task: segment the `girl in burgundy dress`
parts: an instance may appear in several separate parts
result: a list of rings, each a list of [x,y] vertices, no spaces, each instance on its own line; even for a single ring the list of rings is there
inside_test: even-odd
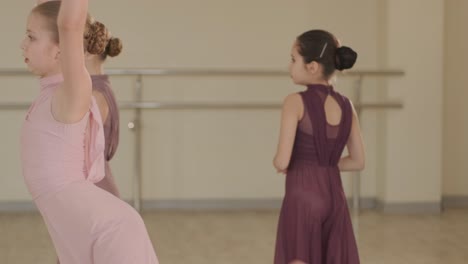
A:
[[[93,94],[99,107],[104,128],[105,142],[105,176],[100,182],[96,183],[97,186],[109,192],[118,197],[121,197],[109,165],[109,161],[113,158],[117,149],[119,141],[119,110],[117,104],[108,75],[104,74],[103,65],[108,57],[114,57],[119,55],[122,50],[122,43],[120,39],[113,37],[105,25],[95,20],[91,25],[96,31],[101,33],[106,41],[106,46],[102,54],[86,54],[86,67],[91,76],[93,90]]]
[[[340,46],[339,40],[330,33],[322,30],[311,30],[297,37],[292,47],[289,71],[293,82],[308,87],[304,91],[288,95],[284,101],[282,113],[280,135],[277,152],[273,163],[278,172],[286,174],[285,194],[279,219],[274,264],[359,264],[358,252],[340,176],[340,171],[355,171],[364,169],[364,151],[358,118],[350,100],[336,91],[332,85],[335,72],[351,68],[355,62],[358,55],[350,47]],[[347,147],[348,155],[343,157],[341,152]]]

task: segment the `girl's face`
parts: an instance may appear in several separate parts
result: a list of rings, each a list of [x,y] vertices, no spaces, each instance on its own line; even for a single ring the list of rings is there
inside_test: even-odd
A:
[[[297,43],[295,42],[292,47],[291,52],[291,60],[289,65],[289,69],[290,75],[294,83],[299,85],[304,84],[304,83],[308,76],[308,71],[307,73],[306,65],[304,62],[303,57],[299,54],[298,47]]]
[[[305,85],[310,84],[316,82],[318,77],[320,74],[320,66],[318,62],[313,61],[307,64],[305,63],[303,58],[300,54],[298,48],[299,48],[297,42],[294,42],[291,51],[291,60],[289,65],[289,69],[290,75],[294,83],[300,85]]]
[[[59,46],[53,38],[53,34],[47,27],[47,20],[41,15],[33,12],[29,16],[27,22],[27,28],[25,37],[21,43],[22,54],[29,70],[34,74],[43,77],[51,76],[60,72],[59,56],[60,52]]]

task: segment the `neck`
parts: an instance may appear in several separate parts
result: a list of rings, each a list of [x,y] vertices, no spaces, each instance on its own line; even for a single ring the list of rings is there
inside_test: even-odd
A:
[[[316,84],[319,85],[332,86],[333,80],[333,78],[326,79],[321,75],[315,74],[313,75],[309,75],[307,79],[305,79],[305,83],[308,85]]]
[[[327,80],[323,80],[321,81],[317,81],[312,84],[319,84],[327,86],[331,86],[331,82]]]
[[[46,78],[52,76],[57,75],[61,73],[61,69],[55,69],[57,70],[53,70],[49,72],[45,73],[41,75],[38,76],[41,78]]]
[[[321,85],[330,86],[332,85],[331,81],[327,80],[318,80],[314,79],[316,80],[309,80],[307,84],[308,85]]]
[[[103,63],[99,62],[89,61],[86,62],[86,67],[90,75],[102,75],[104,72],[103,67]]]

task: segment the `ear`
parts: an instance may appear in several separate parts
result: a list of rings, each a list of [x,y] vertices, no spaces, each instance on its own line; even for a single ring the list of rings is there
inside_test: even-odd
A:
[[[320,64],[315,61],[313,61],[311,62],[307,64],[306,63],[306,68],[308,72],[312,74],[317,74],[315,73],[319,72],[320,68]]]

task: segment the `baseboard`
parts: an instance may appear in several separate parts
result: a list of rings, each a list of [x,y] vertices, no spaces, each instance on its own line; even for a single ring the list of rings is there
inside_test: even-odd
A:
[[[32,212],[37,211],[37,208],[32,201],[8,201],[4,202],[0,202],[0,212],[13,212],[11,213],[18,212]]]
[[[270,199],[210,199],[188,200],[147,200],[142,202],[142,207],[146,210],[155,210],[166,209],[173,210],[171,209],[180,210],[253,210],[276,209],[281,209],[282,198],[272,198]],[[377,203],[375,198],[360,198],[360,209],[372,209],[376,208]],[[352,207],[352,199],[348,199],[348,206]]]
[[[442,206],[444,209],[447,208],[468,208],[468,196],[461,196],[451,195],[449,196],[444,196],[442,200]]]
[[[376,199],[372,197],[368,197],[364,198],[361,198],[359,201],[359,205],[360,209],[370,210],[371,209],[376,209],[377,207],[377,199]],[[351,210],[353,207],[353,202],[352,198],[348,198],[347,200],[348,206]]]
[[[145,210],[235,210],[280,209],[282,200],[273,198],[271,199],[207,199],[185,200],[146,200],[142,202],[142,207]]]
[[[202,199],[198,200],[164,200],[160,201],[154,200],[147,200],[142,202],[142,207],[146,210],[174,209],[177,210],[238,210],[261,209],[280,209],[282,200],[280,199],[240,199],[236,200],[224,199],[220,200],[214,199]],[[385,204],[378,201],[376,198],[360,198],[360,209],[368,210],[379,209],[387,213],[439,213],[441,209],[440,203],[389,203]],[[352,199],[348,198],[348,207],[352,209]]]
[[[388,203],[380,201],[377,201],[377,210],[385,213],[408,214],[440,214],[442,210],[441,202],[426,202],[394,203]]]
[[[277,209],[281,208],[282,198],[272,198],[270,199],[209,199],[187,200],[146,200],[142,201],[142,207],[145,211],[158,210],[258,210]],[[0,212],[22,212],[37,211],[37,209],[31,201],[12,201],[10,202],[0,202]],[[360,203],[361,209],[372,209],[376,208],[376,199],[372,198],[361,198]],[[352,207],[352,200],[348,198],[348,206]],[[132,204],[132,200],[125,200],[130,204]]]
[[[210,199],[188,200],[146,200],[142,201],[142,207],[145,211],[160,210],[255,210],[278,209],[281,207],[282,198],[273,198],[271,199]],[[367,210],[377,209],[382,212],[387,213],[421,214],[428,213],[440,213],[442,208],[468,208],[468,196],[447,196],[442,199],[442,203],[436,202],[406,203],[385,203],[371,197],[360,199],[360,208]],[[0,212],[24,212],[37,211],[37,209],[31,201],[8,201],[6,202],[0,202]],[[348,199],[348,206],[352,209],[352,199]],[[132,204],[131,200],[126,202]]]
[[[143,200],[141,205],[144,211],[161,210],[254,210],[277,209],[281,207],[282,199],[200,199],[198,200]],[[0,212],[33,212],[38,210],[32,201],[9,201],[7,202],[0,202]],[[132,200],[124,200],[132,206]]]

